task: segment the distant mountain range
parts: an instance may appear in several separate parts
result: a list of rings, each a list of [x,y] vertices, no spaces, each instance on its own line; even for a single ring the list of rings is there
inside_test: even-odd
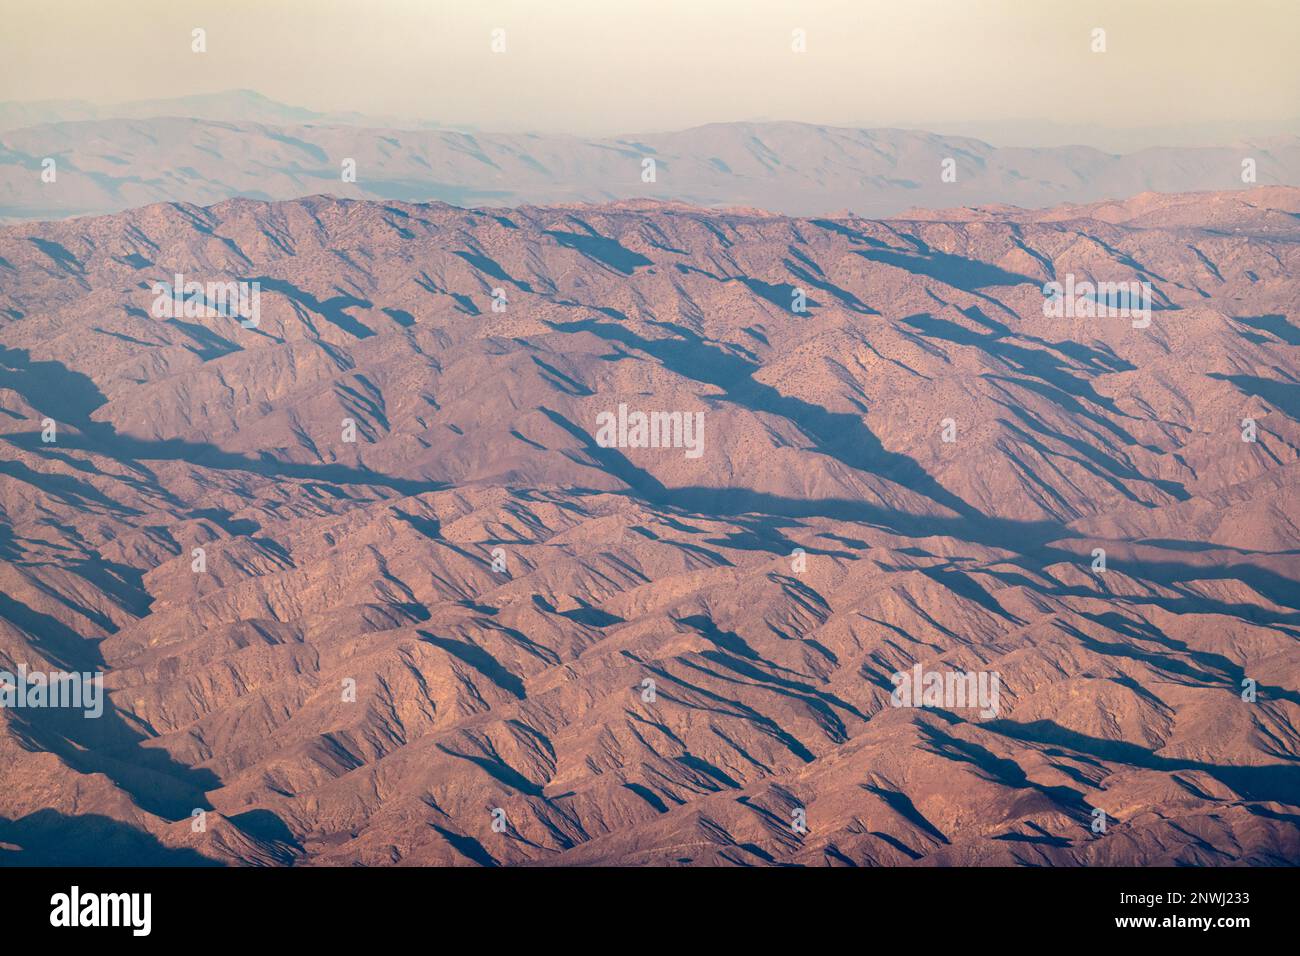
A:
[[[358,199],[450,202],[459,205],[508,206],[650,198],[714,207],[754,207],[791,215],[825,215],[842,211],[871,216],[895,216],[909,209],[999,204],[1036,208],[1063,203],[1086,203],[1148,191],[1171,192],[1242,189],[1243,161],[1253,160],[1257,184],[1300,184],[1300,136],[1281,135],[1221,146],[1152,148],[1121,155],[1086,146],[996,147],[977,139],[901,129],[850,129],[790,122],[712,124],[681,131],[595,138],[548,134],[503,134],[452,130],[376,119],[354,114],[327,114],[281,104],[247,90],[103,108],[74,102],[0,105],[0,187],[0,220],[52,219],[113,212],[161,201],[210,204],[236,196],[279,201],[318,193]],[[55,182],[41,181],[44,160],[55,160]],[[344,180],[346,160],[355,162],[355,182]]]
[[[178,117],[287,125],[298,124],[331,125],[404,129],[456,129],[477,131],[478,127],[426,119],[369,114],[355,111],[319,111],[283,103],[252,90],[240,89],[214,93],[97,105],[83,100],[50,100],[30,102],[0,102],[0,132],[36,125],[101,119]],[[1163,126],[1118,127],[1063,122],[1048,119],[984,120],[937,120],[930,122],[854,122],[846,125],[856,128],[894,128],[924,130],[951,136],[975,138],[1002,147],[1045,147],[1086,145],[1111,153],[1135,152],[1145,148],[1222,146],[1264,138],[1300,136],[1300,115],[1283,120],[1206,122]],[[768,122],[768,117],[747,117],[752,122]]]

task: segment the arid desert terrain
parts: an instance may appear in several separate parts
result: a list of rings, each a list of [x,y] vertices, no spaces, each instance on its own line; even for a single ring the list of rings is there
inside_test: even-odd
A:
[[[325,197],[154,204],[110,215],[0,227],[0,665],[104,674],[103,717],[91,721],[53,709],[0,709],[0,863],[827,865],[1300,863],[1300,323],[1300,188],[1262,187],[1025,210],[1003,206],[822,219],[649,200],[491,208]],[[920,672],[997,675],[996,707],[898,706],[895,676]],[[1149,316],[1046,315],[1045,284],[1144,282]],[[175,278],[257,284],[257,322],[158,300]],[[658,448],[604,422],[655,411],[700,427]]]

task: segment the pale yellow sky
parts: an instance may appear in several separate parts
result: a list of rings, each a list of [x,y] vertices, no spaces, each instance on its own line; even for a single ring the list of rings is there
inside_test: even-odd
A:
[[[1292,118],[1300,114],[1300,0],[606,0],[0,0],[0,100],[85,99],[100,103],[249,88],[293,105],[430,119],[497,130],[530,129],[587,133],[680,128],[711,121],[784,119],[847,125],[1028,118],[1116,127]],[[207,53],[190,52],[193,27],[207,30]],[[1105,28],[1107,52],[1091,53],[1091,30]],[[807,53],[791,52],[791,30],[806,30]],[[506,53],[491,53],[491,30],[506,30]]]

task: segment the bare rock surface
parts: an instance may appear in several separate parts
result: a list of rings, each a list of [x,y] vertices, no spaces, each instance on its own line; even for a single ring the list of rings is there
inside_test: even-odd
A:
[[[808,218],[646,201],[491,209],[333,198],[151,205],[114,215],[0,228],[0,669],[103,671],[109,699],[98,721],[50,710],[0,709],[0,861],[286,864],[1255,864],[1300,862],[1300,480],[1300,189],[1270,188],[1048,208],[927,211],[896,219]],[[998,712],[891,705],[892,675],[925,670],[998,674]],[[1072,281],[1149,283],[1150,325],[1119,317],[1046,317],[1044,284]],[[155,282],[259,282],[258,326],[227,316],[156,316]],[[704,415],[702,448],[601,447],[599,416],[628,409]]]

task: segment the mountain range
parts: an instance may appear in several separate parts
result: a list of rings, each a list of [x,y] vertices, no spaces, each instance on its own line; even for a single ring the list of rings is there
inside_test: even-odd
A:
[[[759,208],[801,217],[848,213],[875,217],[900,215],[912,209],[1006,204],[1038,209],[1067,202],[1088,203],[1150,191],[1170,193],[1300,184],[1300,136],[1284,133],[1209,146],[1158,147],[1118,154],[1084,144],[1029,148],[996,147],[978,139],[913,130],[841,128],[791,122],[718,123],[680,131],[586,138],[555,134],[486,132],[437,128],[435,123],[370,126],[401,121],[312,112],[244,91],[104,108],[78,103],[0,104],[0,221],[51,219],[115,212],[163,201],[207,205],[237,196],[277,201],[321,193],[355,199],[452,202],[458,205],[507,206],[655,199],[712,207]]]
[[[729,124],[662,136],[600,142],[437,132],[374,134],[329,127],[90,119],[5,134],[7,214],[66,215],[197,189],[206,204],[166,201],[108,215],[0,227],[0,667],[104,673],[109,701],[98,721],[40,709],[0,709],[0,862],[219,864],[1105,865],[1274,864],[1300,861],[1300,463],[1299,188],[1233,189],[1241,155],[1228,149],[1117,158],[1086,150],[1008,150],[925,134]],[[897,676],[922,672],[997,675],[1000,699],[991,715],[952,705],[897,706]],[[702,417],[701,452],[599,439],[602,418],[628,411]],[[1080,309],[1057,318],[1045,286],[1138,282],[1150,295],[1149,323]],[[173,309],[175,278],[257,285],[257,319]],[[19,204],[15,174],[48,149],[65,158],[42,210]],[[949,186],[959,208],[874,218],[848,212],[936,198]],[[341,156],[358,158],[357,195],[274,196],[324,189]],[[642,194],[641,158],[658,156],[659,183],[719,209]],[[1260,178],[1295,169],[1295,142],[1267,153]],[[485,207],[420,202],[436,184]],[[958,183],[938,180],[945,155],[958,157]],[[254,180],[268,199],[222,197]],[[1215,193],[1166,194],[1180,184],[1212,182]]]

